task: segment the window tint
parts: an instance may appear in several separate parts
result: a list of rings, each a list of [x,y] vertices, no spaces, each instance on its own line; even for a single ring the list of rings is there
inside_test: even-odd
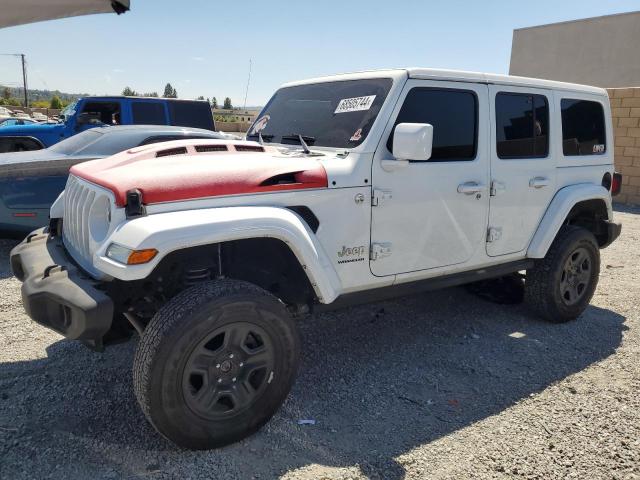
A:
[[[168,102],[170,117],[170,125],[179,126],[201,128],[211,130],[215,130],[212,112],[209,106],[206,102],[172,101]]]
[[[548,156],[549,130],[549,122],[548,103],[545,96],[539,95],[504,93],[497,93],[496,98],[496,128],[497,150],[498,157],[502,159],[517,158],[531,158],[544,157]]]
[[[473,92],[461,90],[450,90],[426,88],[414,88],[409,92],[399,113],[387,144],[389,151],[393,152],[393,137],[395,126],[401,123],[427,123],[433,125],[433,145],[431,161],[473,160],[476,154],[477,140],[477,98]]]
[[[164,104],[150,101],[151,102],[132,102],[133,124],[159,125],[165,125],[166,123]]]
[[[2,200],[7,207],[11,209],[30,208],[47,208],[56,200],[58,196],[64,189],[67,178],[67,174],[63,176],[11,177],[4,179],[0,179],[0,188]]]
[[[28,137],[5,137],[0,139],[0,153],[15,152],[38,150],[43,148],[42,144],[38,140]]]
[[[218,137],[201,136],[193,135],[174,135],[168,136],[159,136],[149,137],[140,143],[140,146],[171,141],[177,140],[198,139],[217,139]]]
[[[601,104],[597,102],[581,100],[566,99],[562,99],[561,103],[562,117],[563,147],[563,152],[565,156],[587,155],[600,154],[604,153],[606,149],[606,145],[604,112]]]
[[[117,125],[121,123],[120,116],[120,104],[116,102],[107,102],[89,101],[83,106],[82,114],[85,114],[87,118],[86,123],[92,124],[101,123],[111,125]]]

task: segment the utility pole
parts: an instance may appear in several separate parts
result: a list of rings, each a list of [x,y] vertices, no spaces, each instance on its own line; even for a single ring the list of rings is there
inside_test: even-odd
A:
[[[21,58],[22,72],[23,79],[24,97],[24,106],[28,108],[28,91],[27,82],[26,63],[25,54],[0,53],[0,55],[6,56],[19,57]]]
[[[25,55],[26,54],[20,54],[21,58],[22,68],[23,77],[24,97],[25,107],[29,108],[28,107],[28,98],[27,79]]]

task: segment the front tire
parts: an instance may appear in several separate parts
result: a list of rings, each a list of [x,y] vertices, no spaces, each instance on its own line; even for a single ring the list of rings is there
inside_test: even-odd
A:
[[[565,225],[559,231],[544,259],[537,262],[533,269],[527,270],[525,285],[525,301],[541,318],[554,323],[562,323],[575,319],[585,310],[592,298],[598,283],[600,267],[600,253],[597,241],[592,233],[581,227]]]
[[[250,283],[232,280],[222,280],[197,285],[179,294],[159,310],[143,332],[134,360],[133,377],[135,394],[144,413],[155,428],[165,437],[180,446],[192,449],[206,449],[218,447],[237,441],[255,432],[269,420],[287,396],[294,381],[299,360],[300,342],[295,324],[283,304],[268,292]]]

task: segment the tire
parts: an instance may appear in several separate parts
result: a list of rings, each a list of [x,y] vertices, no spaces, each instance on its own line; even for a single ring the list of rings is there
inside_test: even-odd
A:
[[[544,258],[536,263],[534,267],[527,271],[525,285],[525,301],[541,318],[554,323],[563,323],[577,318],[586,309],[597,287],[600,268],[600,253],[597,241],[592,233],[581,227],[566,225],[561,228]]]
[[[219,280],[198,285],[180,293],[157,312],[143,333],[134,359],[133,380],[135,393],[142,410],[159,433],[179,446],[191,449],[210,449],[230,444],[254,433],[268,421],[286,398],[295,379],[300,355],[300,342],[296,326],[284,305],[267,291],[247,282],[231,280]]]

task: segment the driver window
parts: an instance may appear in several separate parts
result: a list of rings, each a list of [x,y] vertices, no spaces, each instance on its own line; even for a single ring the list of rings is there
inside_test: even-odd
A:
[[[477,97],[473,91],[424,87],[416,87],[409,91],[395,122],[394,127],[387,141],[388,151],[393,152],[393,137],[395,126],[401,123],[427,123],[433,125],[433,148],[430,162],[457,161],[471,161],[475,159],[477,147],[478,113]]]
[[[89,117],[89,123],[100,123],[110,125],[120,125],[120,104],[117,102],[87,102],[83,108],[82,113],[85,114]]]

